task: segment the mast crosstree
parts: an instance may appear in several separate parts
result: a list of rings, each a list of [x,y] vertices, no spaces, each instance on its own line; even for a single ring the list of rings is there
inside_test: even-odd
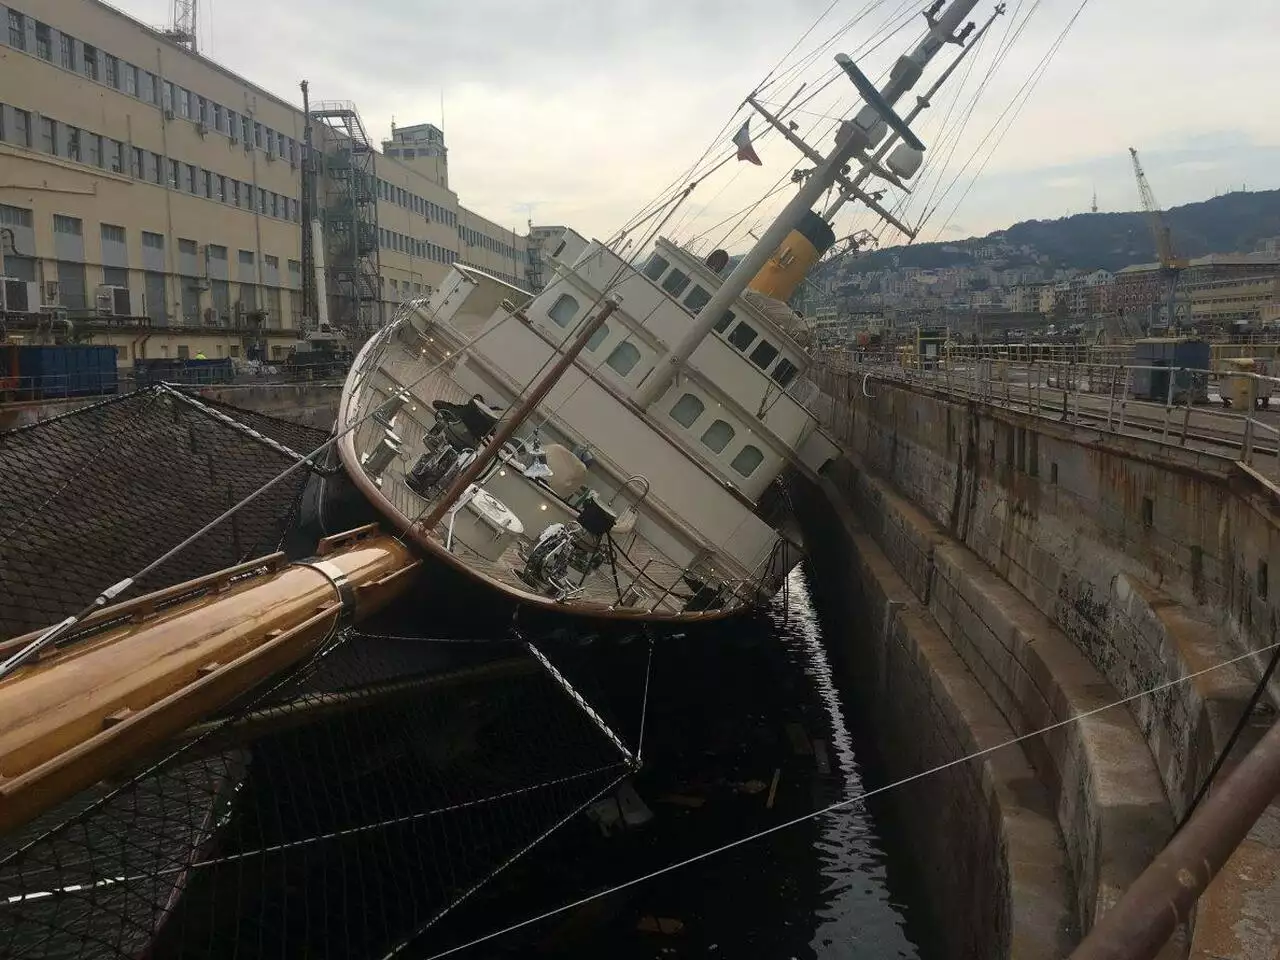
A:
[[[894,130],[902,141],[888,160],[909,176],[918,169],[923,158],[923,145],[893,109],[897,101],[912,89],[931,60],[949,42],[962,44],[973,30],[973,25],[962,26],[978,0],[952,0],[943,11],[944,0],[938,0],[924,13],[930,29],[913,51],[898,58],[883,89],[876,90],[847,55],[840,54],[835,59],[868,102],[852,120],[843,121],[837,133],[835,148],[824,158],[788,130],[782,130],[776,118],[766,119],[817,163],[786,206],[697,314],[688,333],[656,366],[636,395],[639,406],[648,408],[661,397],[680,369],[806,215],[813,218],[812,208],[834,184],[857,191],[854,196],[865,203],[869,195],[847,177],[849,164],[857,163],[865,176],[875,174],[902,188],[900,177],[885,169],[869,153]]]

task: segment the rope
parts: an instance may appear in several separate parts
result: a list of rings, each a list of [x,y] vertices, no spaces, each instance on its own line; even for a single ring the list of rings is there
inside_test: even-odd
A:
[[[1143,690],[1115,701],[918,772],[793,818],[643,874],[530,917],[430,956],[425,960],[439,960],[603,898],[818,818],[862,803],[869,799],[1001,750],[1044,735],[1112,709],[1176,686],[1255,656],[1280,648],[1278,642]]]

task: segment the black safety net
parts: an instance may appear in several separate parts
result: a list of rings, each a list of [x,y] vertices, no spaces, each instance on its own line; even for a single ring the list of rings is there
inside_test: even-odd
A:
[[[197,399],[164,386],[154,386],[0,435],[0,640],[43,628],[85,608],[103,589],[133,574],[324,442],[326,433],[278,419]],[[210,573],[277,550],[290,525],[309,466],[262,495],[119,598],[124,599]]]
[[[386,957],[410,945],[429,954],[438,923],[518,857],[619,782],[634,767],[630,753],[547,662],[522,643],[480,642],[471,644],[343,632],[300,670],[187,733],[170,752],[114,785],[100,785],[0,840],[0,956],[30,958],[141,957],[174,958]]]

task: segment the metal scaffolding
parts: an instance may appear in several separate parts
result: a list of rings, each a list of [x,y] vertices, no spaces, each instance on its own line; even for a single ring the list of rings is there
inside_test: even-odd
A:
[[[319,102],[309,112],[320,138],[318,162],[319,202],[316,214],[322,222],[325,253],[325,271],[330,323],[357,341],[367,338],[380,325],[376,153],[353,102]]]

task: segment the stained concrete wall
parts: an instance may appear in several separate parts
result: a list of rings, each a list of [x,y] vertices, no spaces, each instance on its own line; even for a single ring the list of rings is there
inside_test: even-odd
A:
[[[868,398],[859,379],[825,376],[833,426],[850,452],[843,493],[860,513],[1013,729],[1033,728],[1120,696],[1129,696],[1272,643],[1280,584],[1271,588],[1269,570],[1279,564],[1280,492],[1253,471],[1217,457],[961,401],[922,388],[872,381]],[[1137,699],[1105,717],[1114,730],[1095,729],[1103,715],[1027,750],[1041,780],[1055,793],[1060,828],[1069,846],[1080,921],[1084,929],[1160,844],[1174,816],[1181,815],[1241,712],[1263,658],[1254,658]],[[1243,946],[1222,956],[1254,956]],[[1268,944],[1279,918],[1258,943]]]
[[[1075,938],[1070,870],[1049,797],[1023,752],[999,749],[976,761],[957,763],[962,757],[995,747],[1013,737],[1013,731],[930,616],[917,595],[855,515],[843,496],[829,483],[794,498],[810,546],[812,587],[829,637],[856,636],[863,640],[857,647],[832,643],[833,658],[869,713],[882,745],[889,778],[894,781],[940,767],[935,774],[893,790],[893,804],[908,826],[905,833],[941,937],[941,956],[953,957],[1053,959],[1064,955]]]

